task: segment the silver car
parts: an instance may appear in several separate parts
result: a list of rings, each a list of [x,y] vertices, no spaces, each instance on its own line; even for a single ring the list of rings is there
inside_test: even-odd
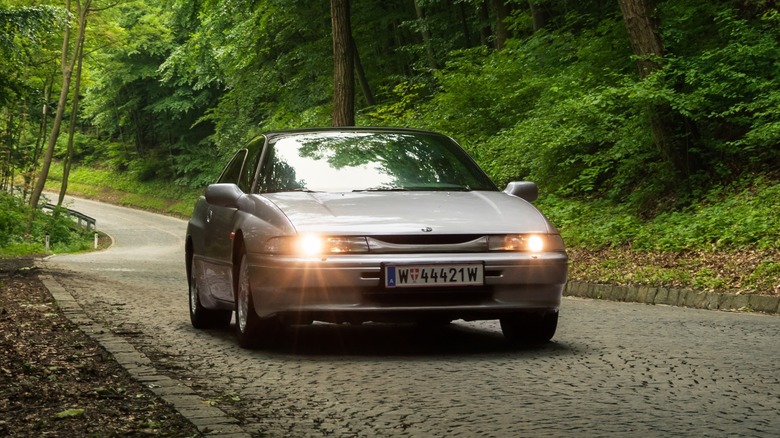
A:
[[[239,345],[250,348],[272,345],[285,325],[313,323],[412,322],[446,324],[456,319],[471,320],[499,319],[505,338],[511,342],[546,342],[554,336],[563,289],[567,279],[567,255],[559,232],[531,203],[537,196],[537,186],[529,182],[512,182],[502,192],[453,139],[437,133],[417,130],[377,128],[325,128],[274,132],[256,137],[234,155],[215,184],[209,185],[197,203],[187,229],[186,254],[191,322],[195,328],[227,327],[235,311]]]

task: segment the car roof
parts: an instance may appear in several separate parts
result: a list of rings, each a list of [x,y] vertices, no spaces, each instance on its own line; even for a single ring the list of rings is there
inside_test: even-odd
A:
[[[298,134],[317,133],[337,133],[341,132],[346,133],[402,133],[432,135],[450,138],[443,134],[433,131],[409,128],[391,127],[374,127],[352,126],[345,127],[323,127],[281,130],[270,131],[264,134],[267,139],[270,140],[275,138]]]

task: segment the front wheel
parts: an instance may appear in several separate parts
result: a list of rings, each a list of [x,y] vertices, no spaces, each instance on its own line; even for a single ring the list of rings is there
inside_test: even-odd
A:
[[[515,344],[544,343],[550,341],[556,332],[558,319],[558,311],[540,314],[530,313],[522,313],[510,315],[500,318],[500,323],[505,339],[509,342]]]
[[[236,309],[236,331],[239,345],[244,348],[255,348],[272,346],[276,342],[281,328],[275,318],[261,319],[255,311],[249,280],[248,264],[245,255],[242,255],[239,269],[235,303]]]
[[[225,328],[229,326],[232,316],[232,311],[217,309],[209,309],[203,306],[200,300],[200,288],[195,271],[194,261],[191,261],[190,266],[189,297],[189,309],[191,324],[198,329],[221,328]]]

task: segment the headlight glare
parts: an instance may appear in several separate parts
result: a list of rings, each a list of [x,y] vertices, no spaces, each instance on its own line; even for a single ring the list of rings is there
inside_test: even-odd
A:
[[[328,254],[339,254],[363,252],[368,252],[368,245],[365,237],[357,236],[323,236],[311,234],[297,236],[290,236],[276,237],[268,240],[264,247],[264,253],[308,256],[316,256]]]
[[[558,234],[519,234],[517,235],[495,235],[489,237],[489,250],[494,251],[509,251],[539,253],[545,251],[560,251],[564,250],[563,242]]]
[[[527,249],[532,252],[540,252],[544,250],[544,241],[541,236],[535,235],[531,235],[526,238]]]
[[[323,240],[320,236],[314,235],[305,235],[299,237],[296,242],[296,252],[302,255],[311,256],[317,255],[322,253],[324,244]]]

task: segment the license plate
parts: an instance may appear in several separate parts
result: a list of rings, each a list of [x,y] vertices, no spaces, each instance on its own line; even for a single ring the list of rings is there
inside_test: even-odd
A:
[[[475,286],[484,284],[484,267],[482,263],[472,263],[458,264],[431,264],[409,265],[384,265],[384,279],[385,287],[390,288],[447,286]]]

